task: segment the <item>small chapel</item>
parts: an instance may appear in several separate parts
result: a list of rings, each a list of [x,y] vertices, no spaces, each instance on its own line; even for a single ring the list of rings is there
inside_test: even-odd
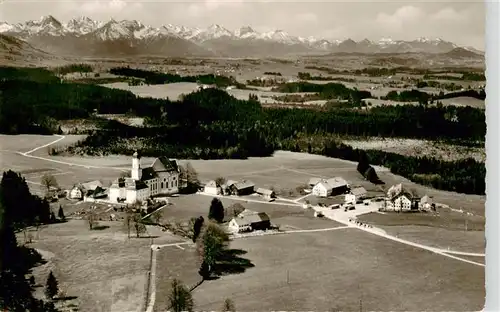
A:
[[[109,192],[109,200],[115,202],[124,202],[129,204],[133,204],[137,201],[141,202],[155,196],[168,195],[178,193],[179,189],[179,166],[176,160],[172,160],[165,157],[156,158],[152,165],[149,167],[142,168],[140,156],[137,151],[133,155],[131,173],[129,178],[120,178],[115,180],[110,187]]]

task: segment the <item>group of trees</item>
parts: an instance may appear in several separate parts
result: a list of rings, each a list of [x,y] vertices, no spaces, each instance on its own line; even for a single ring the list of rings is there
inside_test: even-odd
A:
[[[70,73],[89,73],[93,72],[93,68],[90,64],[86,64],[80,63],[82,64],[71,64],[57,67],[52,70],[58,74],[63,75]]]
[[[429,80],[427,81],[423,80],[419,80],[415,83],[416,88],[424,88],[428,87],[447,90],[448,91],[457,91],[462,89],[464,87],[461,85],[459,85],[452,82],[450,83],[445,83],[433,80]]]
[[[162,84],[182,82],[190,82],[194,83],[198,82],[204,84],[213,84],[219,87],[226,87],[232,85],[240,85],[235,78],[226,76],[209,74],[193,76],[181,76],[176,74],[148,71],[146,70],[134,69],[127,67],[117,67],[109,69],[109,73],[117,75],[144,79],[145,84]]]
[[[352,78],[339,77],[325,76],[319,76],[311,75],[310,73],[306,72],[299,72],[298,74],[298,78],[302,80],[306,80],[325,81],[337,81],[352,82],[356,82],[356,79]]]
[[[33,267],[42,261],[39,253],[25,245],[20,247],[17,242],[16,232],[25,230],[27,226],[43,222],[48,223],[50,218],[50,209],[47,203],[31,195],[24,179],[16,173],[9,171],[4,173],[0,185],[0,302],[0,309],[7,311],[23,311],[50,312],[57,311],[53,302],[35,299],[32,294],[32,289],[34,282],[33,278],[27,280],[26,276]],[[46,287],[49,300],[53,298],[54,293],[53,280],[49,274],[50,286]]]
[[[373,97],[369,91],[363,91],[355,89],[351,89],[339,83],[335,83],[317,84],[306,82],[294,82],[292,83],[284,83],[279,85],[273,89],[274,92],[295,93],[299,93],[308,92],[317,93],[321,99],[325,99],[328,100],[332,99],[347,100],[355,103],[360,102],[362,99],[371,98]]]
[[[283,75],[279,72],[264,72],[264,75],[270,75],[277,76],[281,76]]]
[[[423,79],[426,80],[438,79],[443,80],[452,80],[475,81],[485,81],[486,78],[483,72],[478,72],[477,69],[471,68],[466,70],[462,68],[459,69],[455,68],[444,68],[437,70],[433,70],[422,68],[416,68],[401,66],[388,68],[386,67],[374,67],[351,70],[342,70],[321,66],[305,66],[306,69],[316,70],[328,73],[328,74],[351,75],[364,75],[372,77],[391,76],[399,73],[403,73],[415,75],[424,75]],[[462,76],[453,76],[448,74],[453,73],[461,75]]]
[[[31,194],[25,179],[19,174],[11,170],[10,170],[3,173],[2,179],[0,185],[3,195],[4,210],[5,216],[12,224],[16,230],[18,230],[33,225],[50,223],[51,217],[51,211],[49,203],[45,200],[35,195]]]
[[[463,91],[451,92],[446,94],[443,92],[437,95],[433,95],[420,90],[412,89],[414,90],[394,91],[396,90],[389,91],[387,95],[380,99],[402,102],[417,102],[421,104],[426,104],[435,100],[445,99],[459,97],[470,97],[475,98],[481,100],[485,100],[486,95],[484,90],[477,91],[473,90],[467,90]]]
[[[442,75],[438,75],[430,73],[424,75],[423,79],[428,80],[434,79],[447,80],[451,80],[472,81],[486,81],[486,78],[484,73],[469,72],[460,72],[458,73],[462,75],[460,76],[446,75],[447,74]]]

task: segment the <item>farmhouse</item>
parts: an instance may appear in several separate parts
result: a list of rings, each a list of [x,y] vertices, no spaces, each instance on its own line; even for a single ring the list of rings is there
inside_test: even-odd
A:
[[[312,192],[313,195],[321,197],[327,197],[333,195],[345,193],[348,189],[348,183],[342,178],[337,177],[326,180],[322,180],[313,187]]]
[[[351,189],[348,194],[345,195],[345,202],[348,203],[355,203],[365,198],[367,193],[366,189],[362,187],[357,187],[352,189]]]
[[[244,180],[243,181],[235,183],[229,187],[230,191],[231,194],[240,196],[245,195],[249,195],[255,192],[254,191],[255,184],[250,181]]]
[[[387,196],[385,202],[385,211],[408,211],[418,209],[418,197],[416,193],[412,190],[408,189],[401,183],[391,187],[387,192]]]
[[[219,185],[218,186],[216,182],[217,181],[211,180],[204,186],[204,193],[212,195],[218,195],[222,193],[222,189]]]
[[[256,193],[260,195],[266,199],[270,200],[276,198],[276,194],[273,190],[261,188],[258,188],[256,192]]]
[[[428,211],[435,209],[435,205],[432,200],[427,194],[420,199],[419,205],[419,209],[421,210]]]
[[[253,211],[246,209],[245,210],[236,217],[235,217],[229,222],[228,227],[229,230],[234,233],[257,230],[265,230],[270,229],[271,225],[269,216],[265,213],[261,213]]]
[[[231,193],[231,187],[237,183],[239,182],[233,180],[229,180],[225,182],[221,187],[224,195],[230,195]]]
[[[151,167],[141,168],[140,159],[137,152],[135,152],[132,161],[131,178],[121,179],[115,180],[111,186],[109,192],[109,199],[114,202],[122,201],[131,204],[137,201],[143,201],[150,197],[158,195],[166,195],[178,193],[179,173],[179,168],[176,160],[171,160],[165,157],[161,157],[156,159]]]
[[[80,183],[76,185],[70,190],[69,197],[72,199],[78,199],[82,200],[86,196],[89,191],[95,191],[98,187],[101,188],[103,187],[102,183],[98,180],[94,180],[96,181],[92,181],[84,183]]]
[[[96,188],[92,190],[92,189],[87,190],[85,194],[84,195],[83,200],[88,202],[92,202],[98,199],[107,197],[107,194],[105,189],[99,186],[96,187]]]
[[[223,222],[225,223],[229,222],[235,217],[236,217],[245,210],[245,207],[239,203],[235,203],[230,206],[226,208],[225,209]]]

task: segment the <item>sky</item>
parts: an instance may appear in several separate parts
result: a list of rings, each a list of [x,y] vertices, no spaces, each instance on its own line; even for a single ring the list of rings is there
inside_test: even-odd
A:
[[[153,0],[0,0],[0,21],[14,23],[37,19],[44,15],[51,15],[62,22],[78,16],[87,16],[93,19],[104,21],[110,20],[135,19],[145,24],[155,27],[167,24],[204,28],[214,24],[219,24],[231,30],[235,30],[243,26],[250,26],[258,31],[283,30],[293,35],[306,37],[311,36],[329,39],[378,40],[382,38],[389,38],[401,40],[412,40],[420,37],[441,38],[463,46],[471,46],[484,51],[485,33],[485,3],[481,0],[470,0],[466,1],[446,0],[438,2],[426,0],[414,1],[395,0],[375,1],[345,1],[327,0],[323,1],[243,0],[195,0],[187,1]]]

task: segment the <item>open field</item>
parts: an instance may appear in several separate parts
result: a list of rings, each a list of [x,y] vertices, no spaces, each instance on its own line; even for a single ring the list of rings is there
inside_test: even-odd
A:
[[[469,106],[477,108],[485,108],[485,102],[486,101],[477,99],[470,97],[457,97],[455,98],[439,100],[444,104],[442,105],[459,106]]]
[[[175,246],[171,246],[163,248],[158,251],[157,260],[156,291],[157,293],[154,307],[154,311],[161,312],[167,311],[169,306],[168,295],[170,292],[172,279],[176,278],[189,288],[197,284],[201,278],[198,272],[200,265],[200,259],[197,253],[196,248],[189,245],[183,245],[182,249]]]
[[[150,239],[133,237],[129,240],[123,230],[121,222],[100,222],[104,229],[90,231],[86,222],[82,220],[75,220],[64,223],[50,225],[33,234],[35,238],[31,246],[42,251],[42,255],[48,256],[46,264],[32,269],[37,283],[44,284],[50,270],[53,271],[60,284],[60,289],[64,290],[67,296],[77,296],[73,303],[77,303],[82,311],[139,311],[144,302],[144,293],[147,269],[149,271]],[[181,240],[168,234],[162,234],[162,241],[176,242]],[[37,289],[37,296],[43,296],[43,286]],[[23,240],[21,235],[18,240]]]
[[[484,231],[485,223],[484,225],[485,219],[483,216],[471,216],[464,213],[455,212],[445,208],[437,208],[437,213],[430,212],[426,213],[402,213],[394,212],[374,213],[363,215],[360,219],[365,222],[375,225],[398,226],[406,225],[417,226],[423,226],[446,229],[454,231],[464,231],[466,226],[468,231]]]
[[[482,216],[471,216],[442,208],[438,210],[439,214],[429,213],[375,213],[365,214],[358,217],[360,221],[383,229],[389,234],[417,243],[445,249],[449,248],[460,251],[484,253],[485,249],[485,218]]]
[[[472,265],[393,242],[352,229],[345,229],[336,231],[317,233],[307,233],[249,238],[231,242],[231,248],[242,249],[249,252],[244,256],[256,266],[241,274],[226,276],[218,280],[205,282],[193,292],[197,310],[218,310],[226,297],[233,299],[238,310],[251,310],[258,306],[260,310],[304,310],[327,311],[331,309],[349,311],[359,309],[360,299],[364,309],[384,311],[395,310],[473,311],[481,309],[484,302],[484,268]],[[427,300],[422,300],[422,293],[426,294]],[[158,293],[159,298],[167,295]]]
[[[23,152],[27,152],[33,149],[42,145],[48,144],[54,141],[57,137],[52,136],[32,135],[0,135],[0,150],[5,151]],[[7,163],[4,159],[0,158],[0,165],[4,166],[3,163]]]
[[[431,155],[435,158],[438,158],[447,161],[452,161],[467,158],[472,158],[484,162],[486,158],[486,153],[485,148],[460,146],[434,142],[426,140],[410,139],[375,138],[370,138],[369,140],[344,140],[343,143],[355,148],[366,150],[372,149],[399,154],[407,156],[418,156]]]
[[[422,225],[420,226],[405,225],[399,226],[385,226],[375,225],[378,227],[385,230],[388,234],[396,236],[403,239],[429,246],[439,248],[445,249],[449,248],[458,251],[477,253],[485,253],[485,232],[470,230],[466,231],[454,230]],[[364,221],[365,219],[363,215],[360,219]],[[365,223],[374,224],[369,222]]]

